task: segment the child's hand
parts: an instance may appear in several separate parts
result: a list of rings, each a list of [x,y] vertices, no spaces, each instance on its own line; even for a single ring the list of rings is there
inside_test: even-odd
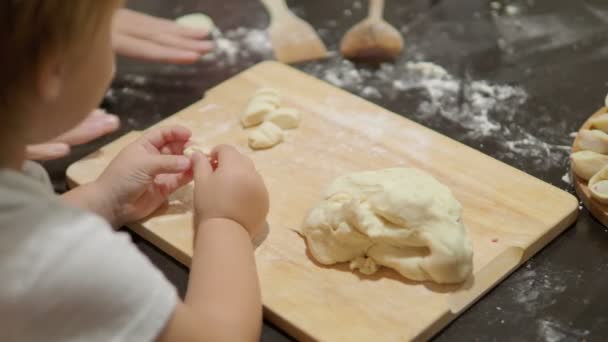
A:
[[[223,145],[216,148],[211,155],[211,160],[217,160],[219,167],[214,171],[208,158],[202,154],[197,152],[193,155],[195,187],[194,192],[195,214],[195,224],[197,228],[202,222],[213,219],[227,219],[237,222],[247,230],[252,238],[264,229],[269,208],[268,194],[262,178],[257,172],[251,160],[246,157],[230,146]]]
[[[116,226],[141,219],[149,215],[165,202],[168,196],[176,190],[192,180],[191,163],[189,159],[183,156],[184,145],[191,136],[191,132],[183,127],[165,127],[152,130],[120,152],[94,184],[103,197],[107,210],[110,214],[109,221]]]

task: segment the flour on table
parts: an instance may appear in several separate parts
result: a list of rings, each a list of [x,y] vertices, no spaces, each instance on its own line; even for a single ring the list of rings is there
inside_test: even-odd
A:
[[[223,32],[217,31],[214,35],[215,49],[210,53],[202,57],[202,61],[213,63],[220,67],[227,66],[234,66],[244,60],[253,59],[265,59],[272,58],[273,52],[270,39],[266,31],[261,29],[249,29],[242,27]]]
[[[415,106],[403,109],[402,105],[396,111],[402,115],[438,130],[448,127],[453,127],[451,137],[479,149],[486,145],[494,146],[496,157],[516,167],[525,167],[531,172],[543,172],[550,168],[561,167],[567,160],[570,150],[570,142],[565,125],[546,116],[538,116],[517,120],[527,112],[524,108],[529,96],[525,89],[518,86],[458,77],[439,64],[425,60],[393,64],[383,64],[374,69],[359,66],[347,60],[336,58],[323,63],[304,66],[305,71],[336,86],[373,101],[380,99],[389,104],[389,110],[391,102],[398,103],[405,97],[409,97]],[[543,125],[548,124],[565,131],[562,135],[555,128],[549,132]]]

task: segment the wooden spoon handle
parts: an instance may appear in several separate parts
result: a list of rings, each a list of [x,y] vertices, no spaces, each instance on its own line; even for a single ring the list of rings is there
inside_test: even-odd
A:
[[[384,0],[370,0],[369,5],[369,18],[372,19],[382,19],[383,14],[384,10],[385,2]]]
[[[261,0],[270,14],[271,18],[276,18],[282,16],[286,14],[290,14],[290,12],[285,0]]]

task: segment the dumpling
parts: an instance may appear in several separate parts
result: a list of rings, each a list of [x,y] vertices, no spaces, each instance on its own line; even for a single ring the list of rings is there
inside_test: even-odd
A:
[[[593,130],[587,130],[585,129],[580,131],[578,136],[579,140],[578,145],[581,150],[587,150],[596,152],[602,154],[608,154],[608,134],[607,134],[600,130],[595,129]]]
[[[599,202],[604,204],[608,204],[608,167],[604,167],[591,178],[588,185],[590,191],[593,198]]]
[[[591,128],[594,128],[603,131],[603,132],[608,133],[608,112],[607,114],[603,114],[596,117],[591,120]]]
[[[608,165],[608,156],[600,154],[596,152],[590,151],[580,151],[572,154],[571,159],[572,167],[575,174],[579,177],[585,180],[588,180],[600,170],[604,167]]]

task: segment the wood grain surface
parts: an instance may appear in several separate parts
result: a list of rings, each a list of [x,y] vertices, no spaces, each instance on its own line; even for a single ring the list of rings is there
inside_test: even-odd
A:
[[[570,225],[577,217],[578,202],[574,196],[442,135],[280,63],[264,62],[211,89],[202,100],[163,121],[157,125],[179,124],[189,127],[200,144],[211,146],[221,143],[233,144],[252,158],[267,184],[271,197],[271,211],[268,219],[271,231],[266,241],[256,252],[266,317],[299,339],[330,341],[386,341],[423,340],[430,337]],[[308,256],[304,240],[295,232],[326,186],[336,177],[351,172],[388,167],[414,167],[427,171],[449,187],[463,206],[463,218],[474,246],[474,276],[462,285],[442,286],[405,280],[391,270],[383,269],[373,276],[352,273],[345,264],[329,267],[318,265]],[[255,90],[263,85],[280,89],[285,104],[303,112],[303,122],[299,129],[287,132],[286,141],[271,150],[253,152],[247,146],[247,132],[238,124],[238,116]],[[192,253],[191,188],[187,187],[174,195],[167,206],[145,221],[129,225],[132,229],[186,265],[190,262]],[[117,152],[139,133],[131,133],[68,168],[68,176],[73,185],[93,181]]]

